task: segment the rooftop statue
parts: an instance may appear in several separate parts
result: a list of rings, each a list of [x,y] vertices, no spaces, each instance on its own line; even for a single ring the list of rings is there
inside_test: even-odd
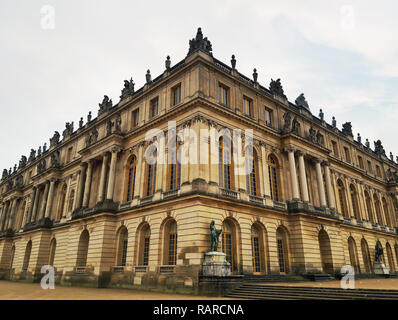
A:
[[[148,84],[152,82],[151,74],[149,69],[148,68],[146,75],[146,83]]]
[[[342,133],[346,135],[353,136],[352,129],[352,127],[351,122],[347,122],[342,125]]]
[[[35,160],[36,156],[36,151],[33,149],[32,148],[29,156],[28,161],[29,162],[31,162]]]
[[[133,95],[134,93],[134,87],[135,85],[131,77],[130,81],[126,80],[124,80],[124,88],[122,90],[120,98],[123,99]]]
[[[198,28],[197,33],[195,38],[189,41],[189,50],[188,55],[189,55],[197,51],[197,50],[201,50],[209,54],[210,55],[212,55],[212,47],[211,43],[207,38],[206,36],[204,39],[201,28]]]
[[[236,62],[235,55],[232,55],[231,59],[231,63],[232,69],[234,69],[235,71],[236,67]]]
[[[361,143],[361,136],[359,132],[357,135],[357,139],[358,143],[362,144]]]
[[[52,138],[50,138],[50,148],[53,147],[54,147],[58,144],[60,139],[60,135],[58,131],[55,131],[55,132]]]
[[[7,169],[4,169],[2,175],[2,180],[6,179],[8,177],[8,173]]]
[[[26,156],[22,155],[21,158],[21,160],[19,162],[19,167],[17,168],[21,169],[25,167],[27,163],[27,159]]]
[[[367,140],[366,138],[365,147],[369,149],[370,147],[370,143],[368,139]]]
[[[374,150],[376,154],[380,156],[381,155],[385,155],[385,151],[382,145],[382,144],[381,140],[378,140],[374,142],[375,150]]]
[[[334,116],[332,118],[332,124],[333,128],[336,128],[337,124],[337,122]]]
[[[323,109],[320,109],[319,116],[320,120],[323,121],[324,121],[324,114],[322,110]]]
[[[221,235],[222,230],[218,230],[216,229],[214,219],[210,224],[210,236],[211,242],[210,247],[210,251],[217,251],[218,247],[219,239],[220,233]]]
[[[99,103],[99,108],[98,115],[100,115],[107,112],[112,108],[113,104],[112,100],[106,95],[105,94],[102,103]]]
[[[87,123],[90,123],[92,118],[92,116],[91,111],[90,111],[87,116]]]
[[[308,102],[307,102],[303,93],[301,93],[297,98],[295,101],[296,105],[300,107],[302,107],[308,110],[310,110]]]
[[[71,136],[73,132],[74,122],[70,123],[68,121],[65,125],[65,130],[63,132],[63,137],[64,139],[69,137]]]
[[[165,62],[165,66],[167,71],[170,70],[171,64],[170,56],[168,55]]]
[[[269,89],[271,93],[272,94],[281,97],[285,99],[287,99],[286,94],[285,96],[283,88],[281,84],[281,80],[280,79],[274,80],[272,78],[269,87]]]

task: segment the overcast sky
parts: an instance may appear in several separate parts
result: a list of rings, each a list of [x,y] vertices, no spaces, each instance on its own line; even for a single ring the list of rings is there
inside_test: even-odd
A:
[[[261,85],[268,87],[271,78],[280,78],[286,94],[291,102],[303,91],[312,111],[317,116],[321,107],[329,124],[334,114],[339,128],[345,121],[351,121],[355,137],[359,131],[364,141],[369,138],[372,148],[374,140],[381,139],[388,154],[398,155],[397,125],[398,121],[398,42],[396,38],[398,27],[397,19],[398,5],[397,1],[296,1],[221,1],[148,1],[96,0],[72,1],[0,0],[0,64],[0,106],[1,110],[0,141],[0,170],[11,167],[18,162],[22,154],[28,156],[31,148],[36,149],[50,138],[56,129],[62,134],[66,122],[74,121],[75,130],[82,115],[85,121],[89,110],[97,116],[98,104],[106,93],[117,104],[124,80],[133,77],[137,89],[144,85],[146,69],[151,69],[153,78],[163,72],[165,56],[171,55],[172,65],[183,59],[188,51],[188,44],[199,26],[212,43],[214,56],[230,65],[231,54],[236,54],[238,70],[250,77],[256,67]]]

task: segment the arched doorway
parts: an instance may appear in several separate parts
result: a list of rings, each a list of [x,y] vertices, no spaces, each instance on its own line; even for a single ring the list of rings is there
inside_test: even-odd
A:
[[[392,250],[390,245],[387,241],[386,246],[387,257],[388,259],[390,272],[395,273],[395,265],[394,263]]]
[[[350,259],[350,263],[351,265],[354,269],[356,273],[360,273],[360,268],[358,256],[357,249],[355,241],[352,237],[349,237],[348,240],[349,253]]]
[[[366,272],[367,273],[369,274],[372,273],[372,267],[370,254],[368,245],[366,240],[364,239],[366,238],[362,238],[361,243],[361,248],[363,260]]]
[[[287,231],[284,227],[280,226],[276,231],[277,248],[278,254],[279,270],[281,274],[285,274],[289,272],[289,256],[288,247],[289,247],[288,240],[288,235]]]
[[[324,229],[323,229],[319,231],[318,238],[320,250],[321,260],[323,272],[331,274],[333,274],[334,271],[333,264],[332,252],[330,243],[330,239],[327,233]]]
[[[222,228],[222,250],[226,255],[226,259],[231,265],[231,272],[237,272],[238,268],[237,245],[236,238],[237,240],[236,229],[235,224],[230,219],[226,219],[223,223]]]
[[[89,243],[89,237],[90,239],[89,233],[86,229],[81,233],[78,246],[76,265],[78,267],[86,267]]]

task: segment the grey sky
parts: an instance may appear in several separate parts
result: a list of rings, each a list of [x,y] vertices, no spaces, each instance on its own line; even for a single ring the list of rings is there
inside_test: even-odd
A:
[[[286,94],[291,102],[303,91],[315,116],[322,107],[328,123],[335,114],[339,129],[345,121],[352,121],[354,134],[360,132],[363,139],[370,138],[372,149],[374,140],[381,139],[387,152],[398,154],[397,128],[398,116],[398,44],[395,38],[398,25],[396,18],[398,3],[394,1],[283,1],[283,5],[275,1],[121,1],[86,0],[82,1],[63,1],[3,0],[0,4],[0,36],[1,44],[0,103],[1,113],[0,142],[1,148],[0,169],[9,168],[19,161],[21,154],[28,156],[31,148],[36,149],[50,138],[56,130],[62,133],[66,122],[74,121],[76,129],[79,119],[90,111],[96,116],[99,103],[105,93],[117,104],[124,80],[133,77],[137,89],[144,84],[146,70],[150,68],[153,78],[163,72],[165,56],[170,55],[173,65],[184,58],[188,50],[188,40],[194,37],[199,26],[212,43],[214,56],[228,64],[232,54],[236,54],[238,70],[251,78],[254,66],[259,73],[259,82],[268,87],[271,78],[281,78]],[[42,29],[43,15],[40,11],[43,5],[51,5],[55,11],[55,29]]]

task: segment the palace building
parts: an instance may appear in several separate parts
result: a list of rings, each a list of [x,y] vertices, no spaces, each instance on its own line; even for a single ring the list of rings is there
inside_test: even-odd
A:
[[[236,59],[232,55],[231,66],[218,60],[213,56],[211,43],[199,28],[195,38],[189,41],[189,51],[186,58],[173,66],[168,56],[163,74],[153,79],[148,69],[144,87],[135,91],[133,80],[125,81],[119,103],[115,104],[106,95],[100,104],[97,117],[87,116],[87,121],[81,119],[76,130],[73,123],[67,123],[62,135],[56,132],[47,144],[37,150],[31,150],[29,157],[22,156],[18,166],[3,172],[0,187],[0,278],[30,281],[40,281],[42,265],[51,265],[55,268],[56,283],[101,286],[115,285],[184,287],[198,288],[204,255],[210,248],[210,224],[213,219],[217,229],[222,229],[218,250],[225,253],[235,275],[338,273],[343,265],[352,265],[357,273],[372,275],[376,242],[384,249],[382,260],[392,273],[398,269],[398,164],[391,153],[388,158],[380,140],[374,143],[374,151],[368,140],[363,145],[360,135],[354,139],[350,122],[345,123],[341,130],[324,120],[323,110],[315,117],[302,93],[292,104],[285,95],[280,80],[272,80],[268,88],[259,84],[257,70],[250,79],[239,72]],[[234,148],[242,152],[249,174],[237,174],[238,163],[232,155]],[[196,154],[208,161],[180,162],[181,154],[188,156]],[[252,131],[252,151],[247,153],[245,130]],[[222,133],[226,130],[241,129],[237,141]],[[162,156],[164,161],[147,161],[149,147],[157,157]],[[171,140],[169,126],[174,122],[178,135]],[[156,137],[146,140],[148,132],[157,132]],[[206,131],[217,134],[206,136]]]

